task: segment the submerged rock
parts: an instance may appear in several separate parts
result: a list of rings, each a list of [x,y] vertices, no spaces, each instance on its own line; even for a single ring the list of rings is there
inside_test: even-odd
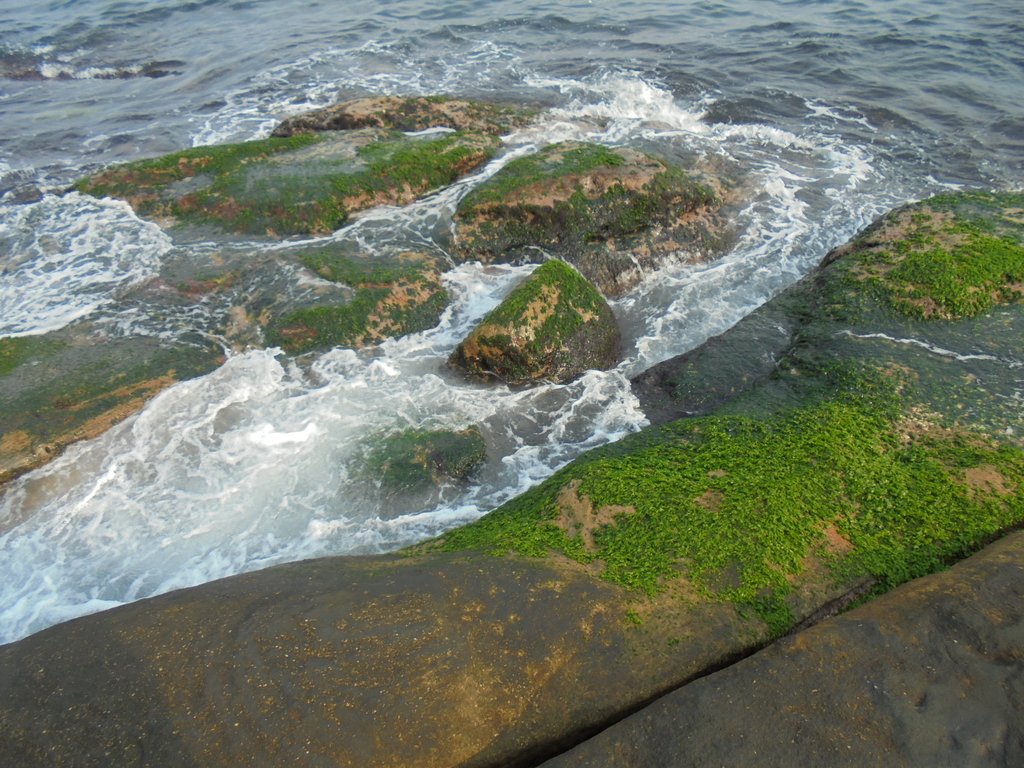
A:
[[[535,257],[540,250],[565,258],[608,296],[620,295],[638,283],[641,277],[684,250],[707,256],[721,244],[724,225],[715,214],[722,201],[713,190],[711,181],[633,149],[570,142],[550,146],[533,155],[512,161],[462,200],[456,212],[456,251],[461,258],[493,262]]]
[[[486,459],[486,446],[478,428],[471,427],[460,431],[412,429],[389,435],[370,451],[365,464],[366,475],[378,482],[385,494],[404,493],[439,486],[447,482],[466,480]]]
[[[202,339],[169,344],[150,337],[96,339],[80,327],[46,335],[0,339],[0,484],[54,459],[71,443],[95,437],[140,410],[153,396],[179,381],[209,372],[223,361],[221,350]]]
[[[474,375],[495,377],[513,386],[543,380],[565,383],[578,377],[587,370],[612,368],[617,362],[620,336],[616,321],[607,303],[597,290],[571,266],[559,260],[550,260],[539,267],[521,284],[461,342],[450,357],[449,364]]]
[[[333,298],[312,305],[271,313],[266,330],[267,342],[293,353],[334,346],[359,348],[382,342],[387,339],[435,327],[450,298],[441,281],[441,266],[436,259],[423,253],[405,252],[392,256],[355,254],[336,246],[303,249],[294,256],[324,279],[351,287],[351,295],[342,303]]]
[[[275,137],[287,137],[299,134],[373,127],[408,132],[418,132],[433,128],[444,128],[497,135],[507,133],[532,119],[534,111],[520,107],[438,96],[420,97],[379,96],[350,100],[289,118],[281,123],[271,134]]]
[[[423,194],[449,184],[494,156],[500,143],[494,136],[462,132],[441,136],[411,137],[377,128],[258,140],[235,144],[193,148],[159,158],[114,166],[76,183],[75,189],[83,193],[125,199],[139,214],[184,223],[215,224],[229,231],[278,236],[329,233],[345,222],[350,214],[373,206],[407,204]]]

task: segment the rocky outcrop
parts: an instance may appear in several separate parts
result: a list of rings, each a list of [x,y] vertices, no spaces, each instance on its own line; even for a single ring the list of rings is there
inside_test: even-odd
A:
[[[636,285],[643,275],[684,252],[704,258],[724,243],[724,224],[716,214],[722,199],[712,188],[718,183],[630,148],[611,148],[590,144],[566,143],[549,146],[535,154],[512,161],[462,200],[456,212],[456,251],[460,258],[488,262],[536,258],[539,252],[553,253],[572,264],[607,296],[618,296]]]
[[[514,386],[544,380],[565,383],[578,377],[587,370],[611,368],[617,363],[620,335],[616,321],[607,303],[597,290],[572,267],[559,260],[551,260],[540,266],[473,330],[467,338],[457,346],[449,361],[450,365],[477,376],[494,377]]]
[[[989,766],[993,768],[1024,764],[1024,722],[1020,716],[1024,693],[1024,533],[1015,533],[945,572],[916,580],[866,605],[786,639],[741,662],[677,690],[569,752],[544,764],[546,768],[622,768],[769,765],[813,766]]]
[[[288,137],[300,134],[367,128],[381,128],[406,132],[417,132],[438,127],[456,130],[497,135],[504,134],[527,123],[534,115],[533,111],[522,107],[438,96],[420,97],[379,96],[351,100],[301,114],[283,121],[271,134],[275,137]]]
[[[439,136],[412,137],[376,128],[357,131],[336,131],[189,149],[159,158],[114,166],[75,184],[79,192],[125,199],[138,213],[168,222],[197,225],[213,224],[228,231],[276,236],[330,233],[355,212],[384,204],[403,205],[426,193],[451,183],[494,156],[500,143],[496,137],[478,133],[457,133]]]

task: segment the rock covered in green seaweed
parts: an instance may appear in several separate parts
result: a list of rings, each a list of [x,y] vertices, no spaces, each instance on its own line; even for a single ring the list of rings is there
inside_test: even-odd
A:
[[[439,136],[411,137],[377,128],[357,131],[329,132],[189,149],[158,158],[111,167],[76,183],[75,189],[88,194],[125,199],[139,214],[194,224],[215,224],[229,231],[280,236],[329,233],[343,224],[351,213],[383,204],[400,205],[453,182],[492,157],[500,144],[497,138],[485,134],[460,132]]]
[[[350,100],[288,118],[275,128],[272,137],[288,137],[299,134],[373,127],[415,133],[435,127],[497,135],[506,133],[526,123],[535,114],[532,110],[508,105],[439,96],[415,97],[378,96]]]
[[[1000,304],[1022,301],[1024,295],[1024,194],[971,192],[941,195],[891,212],[850,243],[835,252],[832,257],[846,256],[849,277],[863,284],[900,314],[916,318],[952,320],[976,316]]]
[[[560,260],[551,260],[540,266],[494,310],[488,314],[452,354],[448,363],[473,375],[496,377],[513,386],[543,380],[563,383],[575,379],[587,370],[612,368],[617,362],[620,336],[616,321],[608,304],[596,289],[572,267]]]
[[[270,318],[266,331],[268,343],[280,346],[288,352],[295,353],[333,346],[359,348],[379,343],[385,339],[429,329],[436,325],[449,300],[448,294],[441,281],[441,266],[435,258],[422,253],[404,252],[392,257],[382,255],[370,256],[348,253],[339,247],[330,246],[303,250],[297,254],[300,261],[324,279],[349,286],[353,290],[348,301],[339,304],[336,300],[290,310]]]
[[[463,430],[434,430],[412,429],[386,436],[369,454],[365,466],[367,475],[380,483],[382,490],[389,494],[413,492],[438,486],[448,482],[466,480],[486,459],[486,446],[478,428],[470,427]]]
[[[708,181],[638,150],[568,142],[549,146],[535,154],[514,160],[464,198],[456,211],[456,252],[462,258],[489,262],[536,256],[538,249],[553,253],[571,263],[608,296],[620,295],[637,283],[643,275],[683,249],[707,254],[721,238],[723,224],[714,214],[721,202]]]

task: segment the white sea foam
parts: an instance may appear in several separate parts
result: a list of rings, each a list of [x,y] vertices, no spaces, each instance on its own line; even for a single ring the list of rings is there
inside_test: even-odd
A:
[[[37,203],[21,206],[0,206],[0,300],[0,336],[16,336],[42,333],[60,328],[90,313],[118,296],[120,292],[156,274],[163,255],[172,248],[170,239],[157,226],[139,220],[126,203],[71,193],[62,197],[47,195]]]

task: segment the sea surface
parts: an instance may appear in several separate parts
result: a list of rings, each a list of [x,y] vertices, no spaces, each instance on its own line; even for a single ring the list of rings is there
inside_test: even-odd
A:
[[[719,333],[812,269],[828,251],[892,206],[948,189],[1024,187],[1024,15],[1019,0],[972,1],[573,2],[410,0],[380,2],[7,0],[0,7],[0,337],[39,334],[84,322],[99,336],[146,335],[169,340],[214,333],[227,307],[210,301],[188,310],[149,307],[138,292],[168,272],[199,271],[223,243],[176,240],[120,203],[64,193],[71,181],[106,165],[207,144],[264,137],[281,118],[338,100],[373,94],[443,94],[523,103],[541,108],[537,123],[506,136],[504,153],[471,179],[406,208],[373,211],[328,238],[357,243],[367,254],[405,244],[445,255],[452,211],[463,194],[514,157],[566,138],[632,145],[717,166],[743,179],[745,201],[735,213],[736,244],[721,260],[695,267],[684,254],[613,305],[627,337],[622,364],[567,385],[518,390],[467,383],[445,370],[444,361],[459,340],[531,267],[460,265],[445,277],[455,301],[437,328],[365,351],[331,350],[300,366],[274,350],[233,350],[222,369],[165,391],[137,416],[0,490],[0,644],[69,618],[246,570],[312,556],[390,551],[478,517],[544,478],[585,450],[622,437],[646,424],[628,378]],[[387,498],[357,470],[372,439],[406,427],[462,427],[472,424],[484,431],[490,459],[470,487],[447,488],[429,500]],[[240,248],[273,266],[280,243],[253,241]],[[295,291],[313,276],[295,274]]]

